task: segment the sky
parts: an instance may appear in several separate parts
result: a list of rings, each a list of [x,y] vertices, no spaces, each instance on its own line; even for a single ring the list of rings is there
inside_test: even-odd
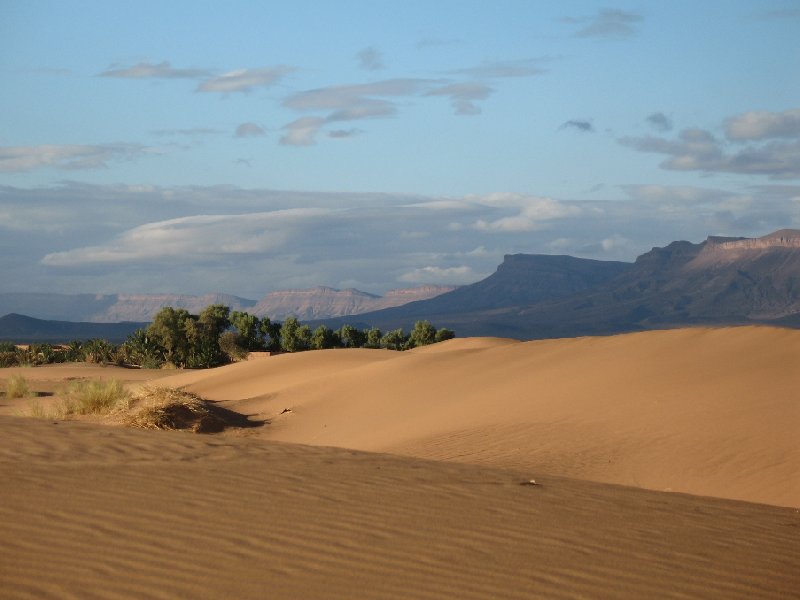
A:
[[[710,235],[755,237],[800,224],[800,0],[721,0],[653,2],[410,0],[163,2],[0,0],[0,292],[233,294],[257,300],[269,291],[326,286],[375,292],[426,284],[468,284],[490,275],[508,253],[542,253],[624,261],[674,240],[702,241]]]

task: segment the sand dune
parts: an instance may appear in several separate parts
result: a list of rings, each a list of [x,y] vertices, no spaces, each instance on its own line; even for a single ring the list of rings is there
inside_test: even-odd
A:
[[[412,598],[785,598],[797,593],[800,515],[792,509],[640,490],[553,477],[539,477],[537,486],[519,485],[532,473],[231,437],[131,430],[74,422],[58,423],[0,416],[0,477],[4,483],[0,511],[4,539],[0,547],[0,582],[3,598]]]
[[[334,350],[279,357],[162,380],[212,399],[225,401],[228,408],[271,421],[270,425],[252,433],[275,440],[341,447],[503,467],[527,468],[584,479],[791,506],[800,506],[800,368],[800,331],[765,327],[661,331],[606,337],[512,343],[504,340],[458,339],[405,353],[371,350]]]
[[[610,337],[520,343],[501,339],[460,339],[404,353],[376,350],[334,350],[264,358],[212,370],[190,372],[142,371],[82,365],[0,370],[0,379],[22,372],[36,391],[58,391],[68,378],[120,378],[134,388],[146,382],[185,388],[269,424],[214,436],[133,430],[96,422],[37,420],[16,416],[25,401],[0,397],[0,584],[2,598],[355,598],[708,598],[796,598],[800,557],[800,400],[800,331],[756,327],[651,332]]]

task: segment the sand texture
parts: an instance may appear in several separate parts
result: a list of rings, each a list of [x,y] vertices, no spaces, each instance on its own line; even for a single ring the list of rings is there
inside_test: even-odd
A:
[[[0,380],[21,371],[34,389],[59,395],[59,385],[72,378],[118,377],[134,388],[144,383],[180,386],[266,424],[212,435],[130,429],[95,418],[65,421],[22,417],[24,400],[0,398],[0,598],[800,598],[800,399],[800,332],[762,327],[691,329],[608,337],[521,343],[496,339],[460,339],[404,353],[374,350],[335,350],[263,358],[208,371],[188,372],[139,371],[78,365],[0,371]]]
[[[603,337],[517,343],[495,339],[458,339],[404,353],[375,350],[336,350],[279,356],[212,371],[186,373],[162,380],[164,384],[181,385],[205,397],[225,402],[226,407],[271,422],[253,433],[270,439],[307,444],[335,446],[510,468],[525,468],[584,479],[789,506],[800,506],[800,331],[762,327],[723,329],[698,328]]]

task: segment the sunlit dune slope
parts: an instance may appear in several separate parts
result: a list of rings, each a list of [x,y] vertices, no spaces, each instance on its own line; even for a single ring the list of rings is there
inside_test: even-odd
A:
[[[537,486],[521,485],[528,474],[484,467],[230,437],[111,428],[96,424],[0,417],[0,478],[4,483],[0,505],[0,595],[5,599],[73,598],[124,599],[155,598],[289,598],[479,599],[582,598],[787,598],[797,593],[800,543],[796,534],[800,520],[795,509],[656,492],[547,476],[537,478]]]
[[[337,350],[286,355],[201,373],[192,373],[166,379],[212,399],[226,400],[229,408],[271,421],[256,433],[275,440],[343,447],[530,470],[614,483],[794,506],[800,505],[800,331],[763,327],[736,328],[668,330],[616,336],[513,343],[506,340],[460,339],[403,353],[375,350]]]

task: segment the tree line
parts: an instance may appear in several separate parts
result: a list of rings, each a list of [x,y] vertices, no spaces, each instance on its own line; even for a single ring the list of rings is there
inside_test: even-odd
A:
[[[66,345],[36,344],[23,348],[7,342],[0,342],[0,366],[31,365],[65,362],[83,362],[124,365],[151,368],[173,367],[182,368],[210,368],[245,358],[249,352],[264,351],[276,353],[338,348],[382,348],[394,350],[405,350],[454,338],[454,332],[445,328],[435,328],[428,320],[418,321],[407,335],[401,328],[383,333],[378,327],[362,330],[347,324],[336,331],[322,324],[313,330],[294,317],[288,317],[283,322],[273,321],[266,316],[261,318],[243,311],[233,311],[223,304],[215,304],[207,307],[196,316],[181,308],[165,307],[158,312],[149,326],[133,333],[119,346],[104,340],[73,341]]]

